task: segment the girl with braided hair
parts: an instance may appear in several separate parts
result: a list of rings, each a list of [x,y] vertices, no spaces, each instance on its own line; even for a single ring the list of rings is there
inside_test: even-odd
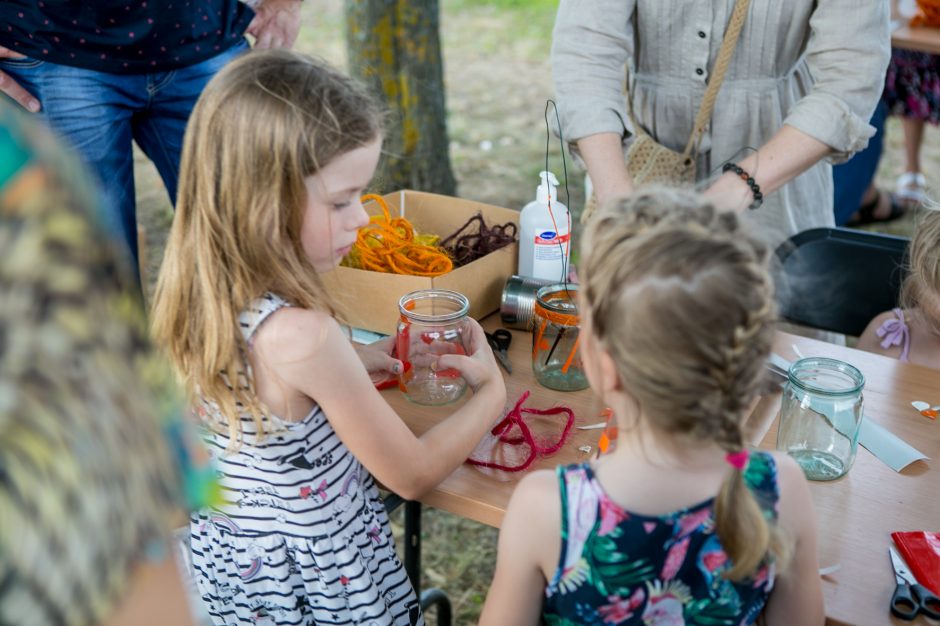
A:
[[[748,449],[741,427],[761,387],[765,361],[771,347],[775,311],[771,283],[766,268],[767,248],[740,226],[736,215],[719,213],[705,198],[681,191],[645,190],[607,207],[587,226],[583,248],[581,305],[583,360],[592,389],[614,412],[620,429],[617,448],[597,461],[557,468],[557,472],[535,472],[520,482],[510,502],[501,530],[496,571],[480,624],[552,624],[752,624],[763,610],[768,624],[821,624],[825,615],[817,567],[815,518],[807,484],[799,467],[785,455]]]

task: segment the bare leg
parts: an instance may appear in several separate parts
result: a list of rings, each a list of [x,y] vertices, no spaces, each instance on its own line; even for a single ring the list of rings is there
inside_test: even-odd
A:
[[[921,169],[920,154],[924,130],[924,121],[915,119],[903,118],[903,129],[905,141],[905,146],[906,172],[920,173]]]

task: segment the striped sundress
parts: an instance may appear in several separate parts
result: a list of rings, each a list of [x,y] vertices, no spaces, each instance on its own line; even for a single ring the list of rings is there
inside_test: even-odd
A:
[[[301,421],[291,423],[272,417],[273,432],[259,444],[252,419],[242,417],[243,443],[235,452],[225,451],[230,441],[226,433],[206,427],[205,440],[215,461],[227,506],[220,509],[203,509],[192,515],[190,527],[192,558],[198,588],[214,624],[296,625],[345,624],[412,626],[424,623],[416,595],[397,556],[387,514],[372,476],[343,444],[318,406]],[[255,331],[271,313],[289,304],[271,293],[253,303],[239,319],[248,346]],[[204,400],[197,409],[207,426],[221,418],[215,405]]]

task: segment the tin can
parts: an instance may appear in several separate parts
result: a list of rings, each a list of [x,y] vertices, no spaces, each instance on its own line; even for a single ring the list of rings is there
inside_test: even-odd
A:
[[[544,286],[550,284],[555,281],[522,276],[513,275],[507,281],[502,292],[500,310],[503,327],[532,331],[537,291]]]

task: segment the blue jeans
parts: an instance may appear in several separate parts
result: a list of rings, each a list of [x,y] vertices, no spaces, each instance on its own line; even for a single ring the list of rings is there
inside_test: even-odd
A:
[[[834,211],[835,223],[840,226],[844,225],[858,210],[865,192],[873,181],[883,149],[885,120],[887,116],[887,106],[883,100],[878,103],[870,122],[877,132],[870,139],[867,148],[856,154],[848,161],[833,168],[834,196]]]
[[[0,61],[0,68],[40,100],[43,110],[39,113],[58,134],[74,147],[98,178],[105,200],[101,217],[106,227],[126,243],[134,262],[135,273],[138,267],[136,211],[132,143],[132,139],[154,163],[171,198],[175,202],[184,131],[191,111],[206,84],[226,63],[249,48],[245,39],[209,60],[177,70],[144,74],[121,75],[54,64],[31,58]]]

